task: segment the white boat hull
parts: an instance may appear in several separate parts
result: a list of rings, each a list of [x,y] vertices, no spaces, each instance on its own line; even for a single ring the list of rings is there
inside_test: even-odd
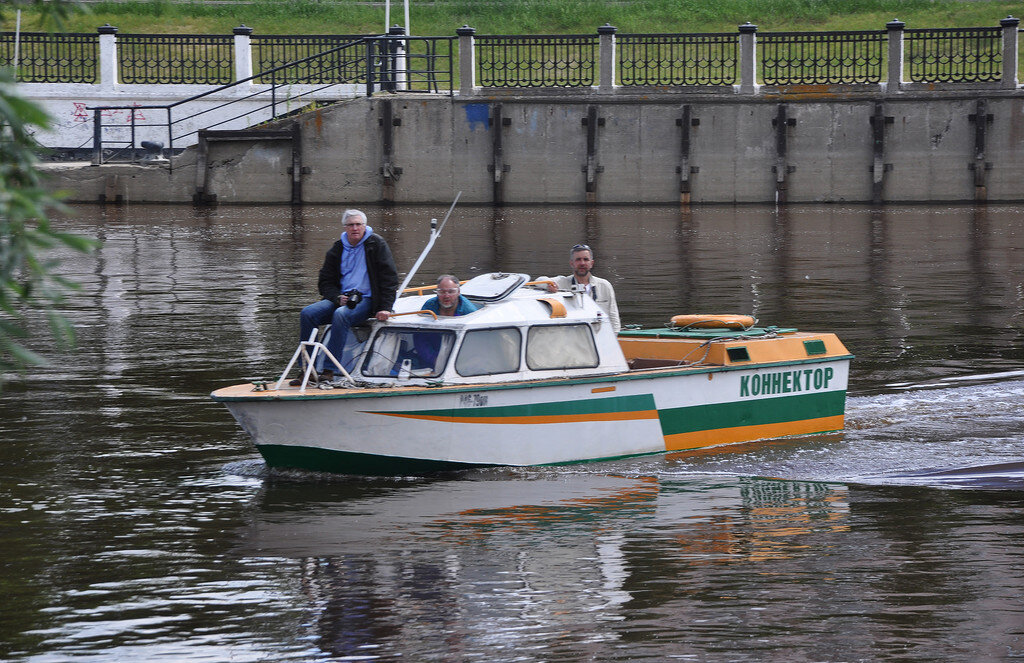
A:
[[[842,429],[850,358],[844,357],[741,368],[660,369],[597,377],[425,388],[389,388],[362,390],[254,391],[246,384],[214,392],[253,439],[269,465],[361,474],[399,474],[478,465],[526,466],[568,463],[705,447],[761,439]]]

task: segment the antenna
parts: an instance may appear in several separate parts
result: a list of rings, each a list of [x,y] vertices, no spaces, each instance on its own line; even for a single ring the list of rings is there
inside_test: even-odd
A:
[[[407,288],[409,283],[432,248],[436,240],[440,235],[461,195],[462,191],[459,191],[445,216],[442,221],[439,228],[437,224],[437,219],[431,219],[431,223],[430,237],[427,244],[410,271],[402,283],[398,290],[398,297]]]

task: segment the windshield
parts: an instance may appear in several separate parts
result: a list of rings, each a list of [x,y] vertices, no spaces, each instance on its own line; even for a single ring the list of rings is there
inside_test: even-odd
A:
[[[393,327],[383,329],[375,336],[362,370],[362,375],[369,377],[396,377],[405,373],[417,377],[437,377],[443,372],[455,341],[455,332],[446,330],[398,328]]]

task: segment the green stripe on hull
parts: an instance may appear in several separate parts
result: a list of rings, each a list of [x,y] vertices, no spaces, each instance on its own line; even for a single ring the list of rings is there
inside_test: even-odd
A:
[[[500,465],[481,463],[466,463],[407,458],[357,453],[287,445],[262,445],[257,448],[270,468],[296,469],[344,474],[371,476],[418,476],[476,468],[496,467]],[[538,464],[537,467],[570,465],[617,460],[639,456],[664,454],[664,451],[650,452]]]
[[[413,476],[480,467],[489,467],[493,465],[451,462],[356,453],[287,445],[261,445],[256,448],[264,458],[268,466],[275,468],[290,468],[332,473],[375,476]]]
[[[651,411],[655,409],[654,397],[650,394],[642,395],[521,404],[521,405],[487,407],[466,407],[429,410],[408,410],[379,412],[383,414],[450,417],[456,415],[461,418],[535,417],[602,414],[644,411]]]
[[[665,409],[659,410],[659,417],[664,436],[730,427],[751,426],[781,423],[835,416],[844,414],[846,390],[802,395]]]

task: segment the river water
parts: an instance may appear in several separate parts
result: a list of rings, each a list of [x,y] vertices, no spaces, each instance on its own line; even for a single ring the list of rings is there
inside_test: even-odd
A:
[[[95,256],[63,255],[62,273],[83,285],[64,306],[80,338],[77,353],[54,350],[44,334],[30,343],[55,358],[52,366],[5,378],[0,400],[0,659],[12,661],[701,661],[1012,660],[1024,658],[1024,220],[1022,207],[899,207],[876,212],[860,207],[713,207],[683,213],[673,208],[457,208],[415,283],[449,270],[464,278],[494,270],[565,273],[568,247],[580,241],[595,247],[598,273],[616,283],[623,322],[656,325],[677,313],[753,312],[763,323],[837,332],[857,358],[853,364],[846,432],[739,446],[714,453],[675,454],[557,468],[477,471],[433,478],[367,479],[269,472],[226,410],[207,396],[216,387],[278,373],[294,348],[299,307],[315,300],[315,275],[327,247],[339,233],[339,207],[85,207],[57,225],[104,241]],[[372,226],[389,240],[401,271],[412,266],[442,208],[367,208]]]

